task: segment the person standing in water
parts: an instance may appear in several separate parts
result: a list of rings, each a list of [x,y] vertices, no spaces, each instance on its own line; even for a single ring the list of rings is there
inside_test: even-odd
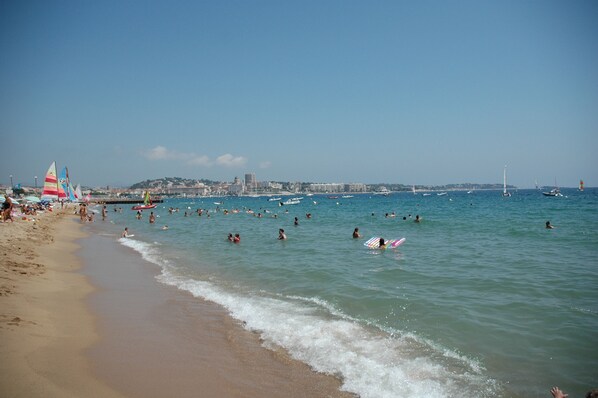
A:
[[[284,229],[279,229],[279,233],[278,240],[285,240],[287,239],[286,234],[285,235]]]
[[[359,233],[359,229],[356,227],[353,232],[352,237],[355,239],[362,237],[361,236]]]

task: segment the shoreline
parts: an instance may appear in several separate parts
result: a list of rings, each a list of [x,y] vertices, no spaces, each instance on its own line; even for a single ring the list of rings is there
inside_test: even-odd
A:
[[[161,283],[155,278],[159,273],[159,268],[143,259],[133,250],[117,242],[118,235],[93,234],[81,242],[79,254],[86,265],[82,271],[97,288],[86,300],[93,313],[98,315],[97,325],[101,340],[87,350],[95,374],[113,388],[129,397],[162,397],[166,396],[189,397],[197,396],[258,398],[263,397],[355,397],[349,393],[340,391],[341,382],[334,377],[315,372],[308,365],[292,359],[282,350],[273,351],[263,347],[258,335],[246,330],[219,305],[194,297],[189,293]]]
[[[141,397],[184,396],[233,397],[355,397],[340,390],[341,382],[335,377],[315,372],[308,365],[292,359],[283,350],[273,351],[263,347],[258,335],[246,330],[217,304],[195,298],[190,294],[162,284],[155,279],[158,269],[118,243],[115,238],[93,233],[93,226],[83,226],[69,208],[35,216],[36,222],[20,220],[2,225],[4,238],[0,244],[3,260],[0,269],[0,350],[3,360],[0,366],[0,396],[23,397]]]

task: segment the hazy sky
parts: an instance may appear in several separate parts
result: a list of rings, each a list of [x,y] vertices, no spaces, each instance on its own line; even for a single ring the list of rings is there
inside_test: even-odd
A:
[[[354,1],[348,0],[128,1],[16,1],[0,0],[0,183],[32,184],[36,175],[41,182],[51,161],[68,166],[73,182],[88,186],[131,184],[145,179],[172,176],[230,181],[252,171],[258,180],[427,184],[463,182],[502,183],[503,165],[508,164],[509,183],[522,187],[545,185],[575,186],[582,177],[588,186],[598,186],[598,2],[594,0],[490,1]]]

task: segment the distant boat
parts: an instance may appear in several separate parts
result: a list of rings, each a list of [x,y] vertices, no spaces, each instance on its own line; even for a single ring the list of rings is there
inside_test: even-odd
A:
[[[579,191],[584,191],[584,184],[583,180],[580,179],[579,186]]]
[[[544,194],[542,195],[555,197],[558,196],[563,196],[558,188],[554,188],[548,192],[541,192]]]
[[[562,195],[558,186],[555,178],[555,188],[554,188],[548,192],[542,192],[544,196],[555,197],[560,197],[564,196]]]
[[[507,167],[505,164],[503,175],[503,192],[502,196],[505,197],[510,197],[511,195],[511,193],[507,191],[507,182],[506,171]]]
[[[431,196],[431,194],[429,193],[423,193],[423,196]]]
[[[373,192],[374,196],[375,195],[389,196],[390,192],[391,193],[386,187],[382,186],[383,187],[380,187],[378,191]]]
[[[296,205],[301,203],[301,199],[297,198],[292,198],[283,202],[279,202],[279,206],[288,205]]]
[[[447,195],[447,192],[441,192],[436,194],[438,195],[436,196],[443,196]]]
[[[152,202],[150,196],[149,191],[146,191],[144,197],[144,204],[142,205],[137,205],[132,207],[132,210],[141,210],[152,209],[158,206],[156,205],[158,204],[152,204]]]
[[[351,195],[343,195],[342,198],[352,198],[355,196]]]
[[[271,197],[273,198],[269,198],[268,201],[280,201],[281,199],[281,197]]]
[[[415,187],[415,185],[412,186],[412,191],[413,195],[417,195]]]

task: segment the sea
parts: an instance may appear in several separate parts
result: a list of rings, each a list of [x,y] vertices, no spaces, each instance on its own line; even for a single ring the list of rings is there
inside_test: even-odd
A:
[[[129,205],[108,205],[108,218],[102,222],[99,205],[91,208],[96,214],[93,228],[114,237],[114,242],[131,248],[131,254],[145,258],[149,267],[159,267],[157,281],[223,306],[243,327],[258,334],[266,347],[280,349],[318,371],[336,376],[342,381],[342,389],[364,397],[549,397],[551,386],[558,386],[575,398],[598,386],[598,188],[562,189],[563,197],[547,197],[537,190],[519,190],[504,198],[501,191],[462,191],[411,193],[300,196],[299,204],[285,205],[268,197],[212,197],[167,199],[153,210],[157,221],[150,225],[148,209],[139,221]],[[363,243],[372,236],[388,239],[407,238],[397,248],[369,249]],[[228,234],[240,234],[240,244],[230,243]],[[134,237],[119,237],[126,226]],[[277,240],[280,228],[284,229],[287,240]],[[362,238],[352,238],[353,229],[358,228]],[[547,220],[555,227],[546,229]]]

